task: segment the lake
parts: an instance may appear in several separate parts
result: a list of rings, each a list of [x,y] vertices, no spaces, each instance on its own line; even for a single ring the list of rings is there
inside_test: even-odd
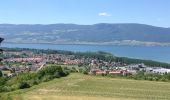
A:
[[[90,51],[104,51],[109,52],[116,56],[127,57],[133,58],[146,59],[170,63],[170,47],[156,46],[124,46],[106,45],[66,45],[48,44],[19,44],[7,43],[3,43],[2,42],[1,47],[18,48],[27,48],[44,49],[49,49],[60,50],[77,51],[83,52]]]

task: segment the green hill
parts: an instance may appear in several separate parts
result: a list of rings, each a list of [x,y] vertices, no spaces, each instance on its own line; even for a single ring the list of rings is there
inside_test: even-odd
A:
[[[81,74],[75,73],[73,74],[72,74],[67,77],[62,78],[53,80],[52,81],[40,84],[41,85],[34,86],[28,89],[20,90],[11,93],[5,94],[0,94],[2,96],[7,96],[9,100],[11,98],[10,97],[15,100],[170,100],[170,86],[168,82],[160,82],[142,81],[130,80],[126,79],[108,78],[96,76],[89,76]]]

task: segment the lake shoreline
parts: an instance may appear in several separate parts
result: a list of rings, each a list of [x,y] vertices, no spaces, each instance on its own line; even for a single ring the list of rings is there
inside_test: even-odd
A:
[[[170,63],[170,47],[168,46],[137,46],[113,45],[90,45],[84,44],[86,45],[78,44],[48,44],[43,43],[39,44],[31,43],[9,43],[3,42],[1,45],[1,47],[14,48],[22,48],[39,49],[46,49],[57,50],[61,50],[77,52],[91,52],[102,51],[111,53],[116,56],[121,57],[135,58],[140,59],[152,60],[162,62]]]

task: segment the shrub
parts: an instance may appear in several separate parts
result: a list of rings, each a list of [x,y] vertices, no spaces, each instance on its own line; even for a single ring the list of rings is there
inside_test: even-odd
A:
[[[31,86],[26,82],[23,81],[19,83],[19,89],[29,88]]]
[[[0,72],[0,77],[4,76],[3,75],[1,69]]]
[[[62,66],[53,65],[49,65],[51,66],[48,66],[42,69],[38,72],[38,77],[40,78],[46,75],[53,75],[57,72],[62,73],[63,71],[61,67]],[[61,73],[60,75],[62,76]]]
[[[46,82],[51,80],[55,77],[51,75],[47,75],[42,78],[42,82]]]
[[[60,78],[61,77],[59,72],[56,72],[54,75],[55,78]]]
[[[88,75],[88,71],[85,71],[84,69],[83,74]]]
[[[76,68],[74,67],[71,68],[71,72],[75,73],[73,72],[78,72]]]
[[[41,82],[40,81],[39,79],[31,79],[33,80],[28,80],[27,82],[30,86],[37,85]]]
[[[8,92],[12,91],[11,87],[7,86],[3,86],[1,90],[3,92]]]
[[[34,85],[38,85],[40,82],[40,80],[36,79],[32,81],[33,86]]]
[[[66,76],[70,74],[70,71],[69,70],[65,70],[63,71],[65,75]]]
[[[5,84],[7,80],[7,78],[1,77],[0,78],[0,86]]]

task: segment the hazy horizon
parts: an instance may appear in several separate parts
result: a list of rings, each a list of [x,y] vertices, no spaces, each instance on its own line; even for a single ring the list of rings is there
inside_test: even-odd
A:
[[[170,1],[168,0],[161,1],[149,0],[144,0],[140,1],[132,0],[125,1],[121,0],[109,0],[105,1],[93,0],[87,0],[83,1],[77,0],[61,0],[63,1],[57,0],[49,1],[35,0],[31,0],[27,1],[23,0],[4,0],[6,1],[1,1],[0,6],[0,23],[19,24],[48,24],[63,23],[67,23],[85,25],[90,25],[98,23],[137,23],[144,24],[161,27],[170,27],[170,19],[169,21],[170,16],[169,11],[170,13]]]
[[[103,24],[138,24],[151,26],[158,27],[166,28],[170,28],[170,27],[158,26],[149,24],[139,23],[125,23],[121,22],[123,23],[101,23],[87,24],[83,24],[69,23],[48,23],[44,24],[34,23],[33,24],[21,23],[16,24],[14,23],[0,23],[0,25],[4,24],[5,25],[51,25],[62,24],[66,24],[70,25],[68,24],[73,25],[90,25]]]

